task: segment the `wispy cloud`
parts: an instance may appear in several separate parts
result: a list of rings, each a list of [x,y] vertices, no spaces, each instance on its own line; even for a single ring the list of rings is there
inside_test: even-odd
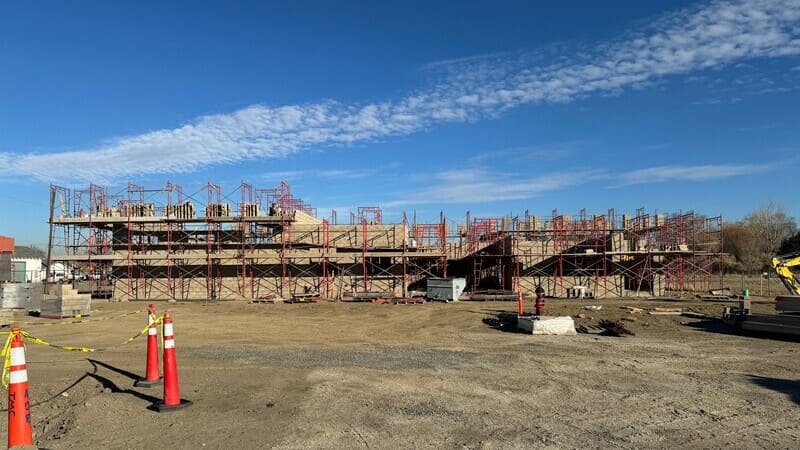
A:
[[[349,179],[361,179],[375,176],[381,173],[385,173],[390,170],[398,167],[399,165],[395,163],[366,168],[354,169],[313,169],[286,171],[265,172],[259,175],[259,178],[268,181],[290,181],[303,178],[348,180]]]
[[[740,102],[742,100],[740,97],[736,97],[724,98],[715,97],[713,98],[709,98],[701,100],[693,101],[691,105],[699,105],[701,106],[710,105],[731,104]]]
[[[433,203],[440,204],[475,204],[483,202],[529,199],[536,198],[548,193],[591,184],[612,188],[635,185],[671,182],[699,182],[740,176],[769,171],[779,167],[775,162],[763,164],[740,164],[668,165],[618,172],[603,168],[570,170],[565,172],[554,172],[530,178],[519,174],[494,172],[476,169],[450,170],[441,172],[435,175],[433,184],[420,190],[405,194],[403,199],[381,204],[388,207],[398,207]]]
[[[716,165],[708,164],[695,166],[679,165],[668,165],[635,170],[626,172],[615,176],[617,182],[616,186],[624,186],[672,181],[704,181],[752,174],[767,171],[775,168],[775,164],[720,164]]]
[[[93,148],[55,153],[31,153],[0,157],[8,164],[2,173],[24,174],[44,180],[110,180],[134,175],[189,172],[208,166],[265,158],[280,158],[302,150],[372,141],[392,136],[405,135],[445,122],[473,121],[495,116],[522,104],[563,103],[593,95],[607,95],[642,86],[668,76],[737,63],[750,58],[771,58],[800,54],[800,0],[737,0],[728,2],[717,2],[667,15],[641,29],[614,40],[598,44],[588,52],[578,52],[546,62],[528,56],[491,55],[481,58],[468,58],[433,66],[435,70],[456,65],[459,71],[448,71],[430,87],[398,99],[369,104],[343,104],[335,101],[287,106],[254,105],[231,113],[204,116],[182,127],[117,138]]]
[[[481,164],[488,161],[508,159],[519,160],[551,161],[563,159],[571,156],[587,145],[587,141],[571,141],[544,145],[536,145],[513,147],[496,150],[480,153],[469,158],[468,161],[474,164]]]
[[[471,204],[486,202],[535,198],[545,193],[579,185],[607,177],[607,171],[602,169],[589,169],[564,172],[555,172],[534,177],[524,176],[512,173],[502,173],[473,169],[443,171],[435,175],[433,184],[420,190],[405,194],[403,199],[382,203],[382,206],[393,207],[434,203]]]

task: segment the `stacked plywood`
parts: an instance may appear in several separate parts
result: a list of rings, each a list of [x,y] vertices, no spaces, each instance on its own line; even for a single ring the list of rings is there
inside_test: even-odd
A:
[[[168,207],[167,213],[171,216],[178,219],[190,219],[195,217],[195,208],[193,203],[187,201],[182,203]]]
[[[231,208],[230,204],[226,203],[210,203],[206,208],[205,213],[206,217],[226,217],[231,216]]]
[[[119,217],[121,216],[120,212],[118,208],[105,205],[99,205],[97,208],[97,215],[101,217]]]
[[[537,216],[527,216],[525,220],[521,225],[522,231],[537,231],[542,229],[542,222],[541,217]]]
[[[259,204],[255,203],[242,203],[240,206],[240,215],[244,217],[254,217],[259,215]]]
[[[155,208],[153,203],[129,203],[122,205],[120,210],[121,216],[140,217],[155,217]]]
[[[40,316],[48,318],[55,318],[72,317],[89,315],[91,312],[91,296],[88,294],[80,294],[70,285],[62,285],[53,285],[54,293],[43,297]]]

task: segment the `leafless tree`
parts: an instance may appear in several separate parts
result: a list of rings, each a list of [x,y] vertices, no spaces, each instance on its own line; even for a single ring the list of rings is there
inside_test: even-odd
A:
[[[762,262],[762,266],[767,266],[771,260],[778,252],[783,241],[797,233],[797,224],[794,219],[788,215],[785,208],[771,201],[745,217],[742,223],[751,231],[755,256]]]

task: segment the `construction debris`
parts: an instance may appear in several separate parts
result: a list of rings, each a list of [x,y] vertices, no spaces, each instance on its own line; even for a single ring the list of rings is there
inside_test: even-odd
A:
[[[724,289],[710,290],[709,292],[711,295],[720,297],[724,297],[728,298],[734,296],[733,292],[728,288],[722,288]]]
[[[610,335],[619,337],[630,336],[635,336],[634,332],[626,328],[621,321],[601,320],[598,324],[598,326],[606,330],[605,331],[604,335]]]
[[[426,303],[426,299],[422,297],[399,297],[395,298],[390,298],[386,299],[382,298],[375,299],[371,302],[374,304],[390,304],[394,305],[405,304],[403,305],[412,304],[422,304]]]
[[[250,303],[271,303],[269,304],[283,303],[284,299],[281,298],[274,295],[269,295],[261,297],[260,297],[250,300]]]
[[[648,311],[648,315],[674,315],[678,316],[682,315],[683,311],[681,308],[661,308],[657,307],[652,310]]]
[[[593,325],[582,325],[577,328],[578,333],[599,335],[607,331],[606,329],[599,326]]]

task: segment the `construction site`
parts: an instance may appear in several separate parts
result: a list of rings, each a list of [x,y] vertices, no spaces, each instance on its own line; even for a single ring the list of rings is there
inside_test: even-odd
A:
[[[408,2],[404,1],[261,1],[221,2],[3,2],[0,12],[0,282],[1,438],[7,449],[324,450],[800,449],[800,207],[792,179],[797,170],[800,88],[800,0]]]
[[[153,188],[132,184],[117,188],[91,184],[84,190],[51,185],[48,218],[50,234],[45,260],[25,256],[11,237],[0,239],[7,282],[0,284],[0,325],[7,327],[8,425],[3,425],[11,449],[33,444],[48,448],[471,448],[727,448],[756,443],[765,448],[795,448],[800,438],[796,409],[800,397],[795,374],[796,343],[786,339],[754,339],[748,334],[800,329],[800,297],[749,296],[758,279],[734,279],[723,274],[722,218],[691,212],[604,211],[476,217],[467,211],[458,220],[440,213],[436,220],[418,220],[415,212],[390,221],[378,205],[357,207],[340,221],[341,211],[319,212],[284,183],[264,190],[243,182],[228,191],[210,182],[191,192],[171,183]],[[775,266],[778,275],[800,263],[793,258]],[[742,295],[731,292],[742,281]]]
[[[440,216],[434,223],[421,223],[405,214],[395,223],[386,223],[380,206],[360,206],[341,221],[334,210],[326,217],[294,194],[287,182],[265,190],[244,182],[228,192],[212,182],[191,193],[172,183],[151,188],[133,184],[117,189],[91,184],[85,190],[51,186],[49,221],[50,229],[47,268],[60,263],[86,280],[78,287],[78,276],[71,277],[76,287],[95,296],[121,301],[143,300],[192,301],[370,300],[378,298],[408,298],[424,293],[428,279],[464,278],[467,284],[461,300],[514,300],[519,292],[528,297],[540,285],[550,297],[609,298],[614,297],[679,295],[723,286],[722,218],[705,216],[694,212],[648,213],[643,209],[621,214],[612,209],[599,213],[563,214],[556,210],[547,215],[523,214],[511,217],[472,217],[468,211],[462,220]]]

